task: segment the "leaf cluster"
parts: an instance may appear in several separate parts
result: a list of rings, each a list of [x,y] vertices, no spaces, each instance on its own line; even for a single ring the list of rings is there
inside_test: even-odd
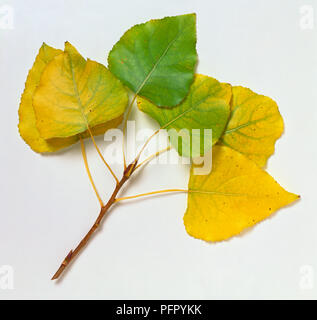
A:
[[[187,232],[194,237],[209,241],[218,241],[228,239],[271,215],[274,211],[296,200],[299,196],[285,191],[263,168],[274,151],[275,142],[282,134],[284,127],[283,120],[276,103],[268,97],[258,94],[247,88],[223,83],[209,76],[195,73],[197,61],[196,40],[196,14],[188,14],[149,21],[135,26],[128,30],[113,47],[108,56],[108,67],[84,57],[67,41],[63,51],[43,44],[29,73],[21,99],[19,111],[19,130],[23,139],[36,153],[54,152],[67,147],[82,139],[102,134],[107,130],[119,126],[126,113],[127,118],[135,100],[139,109],[157,121],[162,129],[173,129],[177,133],[183,129],[192,130],[212,129],[212,136],[207,142],[191,134],[184,143],[191,146],[185,149],[180,145],[174,143],[175,139],[170,135],[171,143],[180,155],[186,157],[207,156],[212,146],[212,171],[205,175],[194,175],[196,164],[192,164],[188,188],[188,204],[184,219]],[[129,104],[128,90],[135,94]],[[196,144],[200,145],[196,154],[191,147]]]

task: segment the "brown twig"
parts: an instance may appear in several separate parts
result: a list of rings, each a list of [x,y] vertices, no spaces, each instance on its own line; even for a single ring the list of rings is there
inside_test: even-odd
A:
[[[85,246],[91,237],[98,228],[102,220],[107,212],[111,206],[115,203],[116,197],[118,193],[124,184],[129,178],[135,170],[137,165],[137,161],[136,160],[130,164],[125,170],[122,178],[116,186],[110,198],[106,204],[102,207],[100,212],[95,222],[86,235],[74,250],[71,250],[62,263],[57,271],[52,278],[52,280],[58,279],[66,268],[74,259]]]

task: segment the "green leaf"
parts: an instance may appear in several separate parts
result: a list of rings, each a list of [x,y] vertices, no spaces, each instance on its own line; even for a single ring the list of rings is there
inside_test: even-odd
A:
[[[137,94],[150,100],[158,106],[174,106],[181,102],[186,95],[193,80],[195,66],[197,62],[196,41],[196,14],[188,14],[172,17],[168,17],[158,20],[151,20],[145,23],[137,25],[128,30],[114,46],[109,54],[108,59],[109,70],[115,75],[127,86]]]
[[[46,66],[41,76],[40,82],[35,92],[33,99],[33,105],[36,117],[36,125],[42,138],[46,139],[70,137],[83,133],[90,128],[97,127],[101,127],[112,120],[120,118],[123,114],[127,105],[128,99],[127,91],[119,81],[102,65],[89,59],[86,61],[70,43],[66,42],[64,52],[54,57],[50,63]]]
[[[176,129],[169,132],[171,142],[181,156],[192,157],[202,155],[216,143],[222,134],[227,123],[230,112],[231,87],[229,84],[219,83],[216,79],[202,75],[196,75],[195,79],[185,100],[178,106],[171,108],[159,108],[147,100],[138,97],[138,106],[140,110],[146,113],[156,120],[157,120],[161,127],[168,129]],[[205,142],[203,129],[212,129],[212,140],[209,136]],[[183,143],[178,143],[177,133],[181,135],[183,131]],[[201,129],[197,136],[192,129]],[[197,150],[194,146],[199,143],[200,148]]]
[[[245,155],[250,159],[254,161],[261,167],[265,166],[268,158],[273,154],[275,142],[282,134],[284,127],[283,120],[279,112],[277,104],[271,98],[257,94],[247,88],[238,86],[232,88],[232,98],[231,105],[232,111],[228,125],[221,140],[221,143]]]

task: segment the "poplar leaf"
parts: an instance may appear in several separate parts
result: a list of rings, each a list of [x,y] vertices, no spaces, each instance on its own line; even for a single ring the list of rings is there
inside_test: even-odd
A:
[[[108,56],[108,63],[110,71],[115,75],[127,86],[137,94],[150,100],[158,106],[175,106],[183,100],[189,89],[194,77],[194,70],[197,62],[196,41],[196,14],[178,15],[157,20],[151,20],[145,23],[137,25],[128,30],[114,46]]]
[[[128,96],[126,90],[120,82],[102,65],[89,59],[85,60],[70,43],[66,42],[64,52],[54,57],[51,62],[47,65],[42,74],[39,85],[34,93],[33,102],[36,118],[36,124],[41,136],[45,139],[69,137],[83,133],[89,128],[97,126],[101,126],[110,121],[121,117],[125,110],[128,100]]]
[[[21,136],[27,144],[31,147],[33,151],[41,153],[48,152],[54,152],[67,147],[77,142],[79,139],[78,135],[65,138],[54,138],[47,140],[42,138],[36,126],[36,119],[33,107],[33,95],[40,82],[41,76],[48,63],[56,56],[62,54],[63,51],[51,47],[43,43],[27,78],[24,91],[21,97],[21,101],[19,109],[19,131]],[[95,127],[91,129],[93,135],[103,134],[108,129],[118,126],[122,120],[122,116],[121,116],[106,123]],[[81,137],[89,137],[88,132],[85,132]]]
[[[21,101],[19,109],[19,131],[21,136],[27,144],[29,144],[34,151],[39,152],[49,152],[56,151],[71,144],[72,144],[72,138],[67,140],[64,139],[56,141],[48,142],[41,137],[36,126],[36,120],[32,102],[34,93],[40,81],[41,74],[48,63],[57,55],[62,53],[62,51],[50,47],[43,43],[36,58],[33,66],[28,75],[25,85],[24,91],[21,97]]]
[[[214,146],[213,153],[212,171],[207,175],[195,175],[193,166],[192,165],[188,189],[193,192],[188,193],[188,205],[187,210],[184,216],[184,223],[187,231],[191,236],[208,241],[222,241],[238,234],[269,216],[278,209],[291,203],[300,197],[299,196],[288,192],[281,187],[269,174],[264,171],[251,160],[232,149],[224,146]]]
[[[215,79],[204,75],[196,75],[193,83],[188,94],[183,102],[177,106],[172,108],[160,108],[145,99],[138,97],[138,106],[140,110],[146,113],[157,121],[161,126],[168,130],[175,129],[176,133],[172,131],[169,132],[171,142],[181,156],[192,157],[202,155],[211,148],[212,145],[216,143],[221,136],[227,123],[230,112],[231,87],[229,84],[221,83]],[[204,129],[212,129],[212,138],[207,133],[204,140]],[[178,139],[178,133],[182,138],[182,144]],[[199,146],[198,150],[194,147],[198,144]],[[199,129],[198,132],[192,129]]]
[[[257,94],[247,88],[238,86],[232,88],[232,100],[231,104],[232,110],[228,125],[221,140],[223,144],[236,150],[245,155],[249,158],[256,162],[259,166],[264,167],[268,159],[274,152],[275,141],[280,137],[284,129],[283,120],[279,112],[277,104],[271,98]]]

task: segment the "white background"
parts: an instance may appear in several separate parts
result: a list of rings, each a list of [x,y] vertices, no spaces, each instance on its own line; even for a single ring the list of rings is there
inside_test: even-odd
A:
[[[316,253],[317,233],[316,188],[317,58],[317,1],[310,0],[220,1],[169,0],[99,1],[30,0],[26,1],[0,0],[0,6],[7,3],[14,11],[14,29],[0,31],[0,124],[1,161],[0,174],[0,265],[11,265],[14,269],[14,290],[0,290],[0,299],[25,298],[66,298],[144,299],[293,298],[317,298],[317,258]],[[302,196],[301,200],[294,205],[284,209],[243,235],[222,243],[209,244],[186,235],[182,219],[186,206],[186,195],[180,194],[127,202],[115,207],[99,232],[77,260],[61,282],[53,283],[50,278],[70,249],[74,248],[98,215],[98,204],[85,172],[78,144],[64,152],[49,156],[42,156],[32,152],[20,137],[17,130],[19,101],[27,74],[43,41],[55,47],[62,48],[65,40],[70,41],[84,56],[105,64],[109,50],[125,31],[133,25],[155,18],[193,12],[197,13],[199,65],[198,71],[234,85],[244,85],[277,101],[285,122],[286,131],[277,144],[275,153],[269,161],[267,169],[286,189]],[[126,195],[163,188],[178,187],[186,188],[189,168],[175,165],[156,165],[145,169],[124,194]],[[89,159],[98,187],[106,200],[113,187],[113,181],[90,145],[88,149]],[[304,4],[314,7],[315,28],[301,29],[301,9]],[[154,124],[145,115],[137,113],[138,125],[153,128]],[[316,274],[308,274],[314,287],[305,286],[305,265]],[[103,138],[99,138],[98,143],[104,148]]]

